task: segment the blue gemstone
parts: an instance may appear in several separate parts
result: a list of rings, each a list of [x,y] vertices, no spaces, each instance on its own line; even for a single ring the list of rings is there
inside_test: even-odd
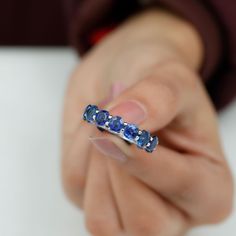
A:
[[[124,131],[124,135],[127,139],[131,140],[135,139],[135,138],[138,134],[138,129],[136,125],[131,124],[127,124],[125,127]]]
[[[110,130],[111,130],[115,132],[119,132],[123,127],[123,122],[122,118],[118,116],[115,116],[111,118],[109,122],[109,126]]]
[[[83,115],[83,119],[91,123],[92,122],[95,120],[93,118],[96,113],[96,112],[98,109],[98,107],[93,105],[88,105],[85,110],[84,114]]]
[[[150,146],[146,147],[145,151],[146,150],[148,152],[153,152],[156,147],[158,143],[158,137],[156,136],[154,136],[152,141],[150,141]]]
[[[143,130],[141,134],[139,135],[139,139],[137,141],[137,145],[139,148],[143,148],[149,141],[150,137],[150,133],[144,130]]]
[[[104,110],[99,111],[96,115],[96,118],[95,118],[97,125],[103,126],[104,124],[105,126],[106,120],[107,122],[109,116],[109,112]]]

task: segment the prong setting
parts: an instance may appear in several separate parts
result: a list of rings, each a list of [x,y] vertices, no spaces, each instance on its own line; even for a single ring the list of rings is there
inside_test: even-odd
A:
[[[112,134],[114,134],[118,136],[127,142],[131,144],[135,144],[139,148],[143,149],[149,153],[153,152],[156,148],[156,147],[159,143],[159,139],[155,136],[151,136],[150,133],[145,130],[140,130],[135,124],[131,124],[127,122],[123,122],[122,118],[118,116],[113,116],[110,114],[105,110],[100,110],[97,106],[93,105],[88,105],[85,110],[83,115],[83,119],[88,122],[97,125],[98,128],[107,131]]]

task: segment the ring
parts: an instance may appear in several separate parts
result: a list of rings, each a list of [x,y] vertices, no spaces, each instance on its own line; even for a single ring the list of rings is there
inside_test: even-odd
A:
[[[101,110],[95,105],[88,105],[85,109],[85,110],[83,114],[83,120],[87,121],[89,123],[95,124],[99,129],[108,131],[108,132],[116,135],[131,144],[135,144],[138,148],[144,149],[146,151],[150,153],[154,151],[155,150],[157,146],[159,141],[157,136],[151,136],[149,132],[145,130],[140,130],[135,124],[131,124],[123,121],[123,119],[119,116],[112,116],[109,112],[105,110]]]

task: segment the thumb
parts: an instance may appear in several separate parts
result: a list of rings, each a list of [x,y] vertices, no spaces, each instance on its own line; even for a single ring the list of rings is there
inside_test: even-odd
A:
[[[190,91],[188,87],[188,83],[178,83],[182,81],[158,74],[139,81],[135,84],[124,91],[117,97],[105,107],[113,116],[121,116],[125,121],[129,123],[140,124],[144,130],[145,128],[151,132],[157,131],[162,128],[172,121],[175,117],[183,111],[186,106],[186,100],[190,103],[189,98],[186,99]]]

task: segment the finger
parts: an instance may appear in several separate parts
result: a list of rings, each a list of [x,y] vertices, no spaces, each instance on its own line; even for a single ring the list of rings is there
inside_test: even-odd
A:
[[[120,115],[126,122],[131,123],[139,124],[141,128],[153,132],[158,131],[170,124],[172,120],[175,121],[175,126],[171,127],[179,132],[184,133],[187,138],[192,140],[197,141],[204,146],[209,145],[219,151],[219,136],[217,132],[217,123],[214,111],[206,95],[199,78],[187,68],[181,64],[173,63],[169,63],[154,69],[146,78],[139,81],[134,85],[125,91],[110,103],[107,107],[112,115]]]
[[[89,165],[90,157],[89,153],[92,145],[88,141],[89,136],[91,136],[94,131],[89,125],[85,124],[84,126],[79,126],[72,142],[66,153],[64,153],[62,161],[62,176],[64,188],[67,195],[71,201],[81,208],[83,207],[83,195],[86,183],[87,170]]]
[[[81,119],[83,112],[84,107],[92,100],[96,101],[95,93],[92,93],[94,84],[92,86],[93,80],[88,78],[87,82],[89,83],[84,83],[83,86],[83,90],[81,87],[81,80],[78,78],[85,76],[82,68],[84,67],[80,65],[75,71],[73,75],[68,84],[68,87],[66,92],[64,109],[63,118],[63,153],[67,152],[69,147],[71,146],[71,142],[73,142],[75,134],[78,129]]]
[[[162,236],[183,235],[187,228],[187,222],[184,216],[180,212],[170,205],[165,201],[157,194],[152,191],[145,185],[136,179],[127,174],[126,172],[117,166],[110,162],[109,165],[109,172],[111,177],[112,185],[115,195],[124,226],[125,230],[129,235],[142,236]]]
[[[85,186],[86,174],[88,163],[89,162],[88,153],[90,144],[88,142],[86,137],[91,134],[92,130],[91,127],[85,126],[80,126],[81,119],[84,107],[90,102],[92,102],[87,100],[96,100],[95,94],[90,91],[93,85],[92,82],[93,82],[92,75],[89,75],[90,79],[85,83],[83,85],[83,90],[81,87],[81,81],[79,77],[84,78],[86,69],[83,62],[74,73],[69,83],[65,99],[65,103],[63,125],[63,135],[62,140],[63,144],[62,157],[62,176],[64,188],[66,193],[70,200],[76,204],[77,206],[82,207],[83,190]]]
[[[229,213],[231,206],[231,194],[229,191],[231,188],[226,187],[227,191],[219,191],[217,186],[222,185],[226,186],[231,185],[230,176],[226,174],[227,168],[217,163],[212,163],[206,158],[199,156],[193,156],[176,152],[160,145],[157,151],[150,154],[140,150],[133,146],[127,146],[121,140],[108,134],[105,136],[91,139],[93,143],[104,155],[112,158],[119,164],[124,171],[134,176],[167,199],[190,216],[194,221],[208,223],[218,221],[223,218]],[[225,199],[228,199],[227,205]]]
[[[74,136],[78,128],[84,109],[88,104],[92,104],[96,102],[96,104],[100,103],[104,105],[121,92],[125,88],[123,84],[119,81],[105,80],[103,60],[99,61],[94,59],[90,57],[86,57],[80,63],[77,67],[72,76],[68,84],[65,99],[64,111],[63,122],[63,148],[64,152],[66,152],[74,138]],[[96,68],[95,70],[91,70],[91,68]]]
[[[66,102],[65,119],[64,124],[63,147],[63,151],[62,172],[64,187],[66,192],[68,196],[74,203],[80,207],[82,207],[83,197],[83,191],[85,187],[87,168],[89,164],[90,156],[89,158],[90,143],[88,142],[88,138],[94,130],[85,123],[81,124],[82,111],[85,105],[81,107],[83,103],[80,98],[76,82],[79,81],[74,78],[71,83],[70,88],[68,93],[70,99]],[[100,106],[107,104],[111,99],[116,97],[124,88],[122,83],[117,82],[112,85],[109,95],[101,102]],[[78,102],[80,100],[80,107],[78,103]]]
[[[142,127],[149,130],[154,131],[159,129],[170,122],[181,111],[186,104],[186,98],[188,91],[186,88],[189,85],[185,83],[181,86],[172,79],[169,75],[163,72],[168,72],[161,68],[160,67],[158,73],[154,72],[150,75],[143,79],[139,81],[128,89],[115,99],[108,105],[108,109],[110,109],[112,115],[121,115],[124,120],[128,122],[133,122],[140,123]],[[184,89],[186,91],[183,93]]]
[[[91,234],[95,236],[109,236],[113,235],[116,236],[121,235],[122,229],[116,205],[110,184],[109,176],[107,166],[107,160],[98,153],[93,151],[88,175],[86,190],[85,194],[84,207],[86,221],[86,225]]]

